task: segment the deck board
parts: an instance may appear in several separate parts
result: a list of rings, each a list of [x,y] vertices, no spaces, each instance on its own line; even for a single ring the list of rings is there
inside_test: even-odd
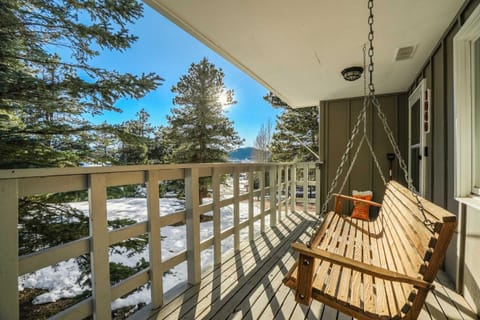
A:
[[[295,261],[294,254],[289,245],[301,237],[308,225],[311,216],[300,213],[288,215],[277,227],[271,229],[251,243],[244,245],[239,254],[225,257],[222,264],[204,274],[200,285],[192,286],[157,310],[150,311],[149,319],[308,319],[333,319],[348,320],[352,318],[314,300],[309,307],[295,303],[293,291],[282,284],[283,277]],[[435,284],[435,290],[429,295],[426,303],[418,319],[476,319],[476,315],[471,310],[463,298],[452,290],[451,284],[445,274],[440,271]]]

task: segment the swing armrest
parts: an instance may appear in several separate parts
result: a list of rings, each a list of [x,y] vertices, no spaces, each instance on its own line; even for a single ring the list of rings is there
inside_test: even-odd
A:
[[[367,204],[373,206],[381,208],[382,205],[379,203],[372,201],[356,198],[340,194],[334,194],[334,195],[338,200],[338,198],[352,201],[356,201]]]
[[[343,256],[329,252],[316,248],[309,248],[303,244],[299,243],[293,243],[292,248],[301,254],[333,263],[357,271],[376,277],[387,280],[411,284],[419,288],[431,288],[432,284],[421,279],[406,275],[393,271],[347,258]]]

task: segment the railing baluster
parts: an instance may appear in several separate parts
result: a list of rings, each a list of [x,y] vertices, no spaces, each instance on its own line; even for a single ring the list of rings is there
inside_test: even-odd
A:
[[[220,201],[220,181],[219,168],[214,166],[213,171],[212,183],[213,185],[213,222],[214,244],[214,265],[217,265],[221,263],[221,240],[220,236],[221,230],[221,221],[219,201]]]
[[[152,309],[160,307],[163,303],[163,273],[161,261],[161,245],[160,222],[159,191],[159,177],[157,171],[146,171],[147,197],[148,220],[149,230],[149,249],[150,271],[151,293]]]
[[[254,187],[253,170],[250,166],[249,168],[248,175],[248,188],[249,193],[248,206],[249,231],[249,241],[253,241],[254,237],[254,210],[253,199]]]
[[[118,172],[108,169],[104,171],[85,171],[70,174],[77,182],[71,186],[76,189],[85,188],[88,180],[90,215],[89,219],[90,231],[90,247],[93,294],[88,310],[79,305],[83,313],[91,311],[93,306],[94,319],[111,319],[111,309],[112,289],[110,285],[109,254],[109,244],[112,238],[108,231],[107,210],[107,185],[141,180],[144,173],[147,189],[148,228],[149,236],[150,268],[149,274],[151,286],[152,308],[159,308],[163,303],[163,271],[161,257],[161,238],[160,225],[166,221],[160,217],[159,194],[159,180],[185,177],[186,212],[185,217],[181,216],[181,220],[186,222],[187,240],[187,252],[168,265],[168,269],[187,259],[188,269],[188,283],[198,284],[201,279],[200,213],[199,176],[207,174],[207,167],[187,166],[179,168],[146,167],[130,173],[121,168]],[[237,254],[240,248],[240,173],[248,169],[248,237],[251,242],[255,236],[254,193],[254,170],[259,173],[260,201],[260,230],[265,233],[265,209],[266,183],[269,183],[270,205],[270,226],[278,225],[279,220],[288,215],[288,206],[293,213],[296,208],[297,169],[295,164],[282,165],[260,164],[254,166],[215,165],[211,168],[213,188],[213,239],[214,261],[215,266],[221,263],[221,228],[220,187],[221,173],[225,173],[233,166],[233,200],[223,203],[233,203],[234,214],[233,223],[234,249]],[[18,197],[22,195],[22,184],[29,182],[31,178],[7,179],[0,180],[0,202],[2,206],[2,213],[0,217],[0,230],[3,236],[0,246],[0,255],[4,261],[0,266],[0,281],[2,288],[0,295],[0,319],[19,319],[18,294]],[[308,210],[308,186],[314,184],[308,181],[309,164],[301,164],[304,174],[304,181],[298,184],[304,187],[304,210]],[[320,204],[321,171],[316,167],[315,180],[317,212]],[[38,186],[26,190],[41,190],[42,179],[36,179]],[[57,188],[50,188],[62,192],[62,185]],[[141,233],[147,232],[145,222]],[[79,174],[85,177],[82,185]],[[264,177],[268,169],[269,181]],[[61,171],[58,176],[69,176]],[[76,313],[75,306],[69,314]],[[55,177],[57,173],[49,176]]]
[[[316,207],[315,211],[318,215],[320,213],[321,207],[321,171],[319,166],[315,165],[315,170],[316,174],[315,181],[315,205]]]
[[[283,172],[285,172],[285,179],[283,187],[283,189],[285,193],[285,199],[283,203],[284,211],[284,216],[286,217],[288,213],[288,200],[289,202],[288,195],[289,185],[290,181],[288,175],[288,168],[287,166],[283,166]]]
[[[2,236],[0,243],[0,256],[2,260],[0,264],[0,281],[1,285],[0,296],[0,319],[19,319],[18,284],[18,180],[0,180],[0,202],[2,206],[2,211],[0,215],[0,229]]]
[[[110,308],[111,300],[111,293],[108,248],[109,250],[109,241],[107,217],[106,190],[106,178],[104,174],[91,174],[89,177],[89,200],[90,212],[89,219],[91,242],[91,249],[92,291],[94,306],[94,319],[111,319],[111,312]]]
[[[261,192],[260,193],[260,202],[261,220],[261,224],[260,228],[262,233],[266,232],[265,231],[265,181],[266,167],[262,165],[259,182]]]
[[[277,166],[277,203],[278,221],[281,221],[282,219],[282,166]]]
[[[199,200],[199,175],[198,168],[187,168],[185,171],[185,185],[186,207],[186,212],[187,252],[188,276],[188,282],[194,285],[200,283],[201,279],[200,239],[200,229]]]
[[[240,172],[239,167],[235,167],[234,169],[233,176],[233,182],[234,186],[233,186],[234,208],[233,225],[234,231],[234,252],[236,253],[240,251],[240,230],[239,225],[240,221],[239,202],[239,178]]]
[[[296,208],[296,165],[291,165],[290,168],[290,178],[291,198],[291,202],[290,206],[291,206],[290,210],[292,213],[295,212]]]
[[[308,213],[309,189],[308,187],[309,183],[309,170],[308,163],[304,163],[302,167],[303,167],[303,199],[304,213]]]
[[[277,223],[277,215],[276,188],[276,176],[277,170],[275,166],[271,166],[269,172],[269,182],[270,192],[269,190],[270,198],[270,226],[275,226]]]

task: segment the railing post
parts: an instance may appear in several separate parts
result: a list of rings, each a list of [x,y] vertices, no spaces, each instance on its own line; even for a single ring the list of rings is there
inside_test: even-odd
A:
[[[217,265],[221,263],[221,228],[220,205],[219,206],[220,199],[220,178],[219,171],[218,167],[214,167],[213,170],[212,185],[213,183],[213,228],[214,238],[213,236],[214,242],[214,265]]]
[[[254,187],[253,170],[250,166],[249,168],[248,175],[248,188],[249,193],[248,208],[249,229],[249,241],[253,241],[254,237],[254,210],[253,201]]]
[[[291,190],[291,208],[290,208],[292,213],[296,211],[296,165],[294,164],[290,166],[290,172],[291,172],[290,176],[291,182],[290,186]]]
[[[316,209],[315,209],[317,214],[320,214],[321,206],[321,174],[320,165],[319,167],[316,163],[315,166],[316,178],[315,183],[315,203]]]
[[[240,230],[239,226],[240,222],[239,201],[239,196],[240,192],[239,187],[239,178],[240,172],[239,167],[235,166],[233,173],[233,186],[234,214],[233,218],[234,238],[234,252],[236,253],[240,251]]]
[[[278,221],[281,221],[282,219],[282,203],[283,205],[282,198],[282,191],[283,187],[282,182],[282,166],[277,166],[277,209],[276,207],[278,214]]]
[[[262,170],[261,170],[259,182],[260,188],[260,200],[261,224],[260,228],[262,233],[266,232],[265,231],[265,181],[266,167],[262,165]]]
[[[307,213],[308,211],[308,204],[309,200],[308,196],[309,190],[308,185],[309,187],[309,168],[308,163],[304,163],[303,166],[303,191],[303,199],[304,213]]]
[[[152,309],[155,309],[159,307],[163,304],[163,273],[161,261],[161,245],[160,222],[159,191],[159,177],[157,171],[146,171],[147,197],[148,222],[149,228],[149,249],[150,271],[151,293]]]
[[[89,200],[90,212],[89,219],[91,242],[91,272],[92,292],[94,307],[94,319],[111,319],[111,292],[109,266],[109,241],[107,217],[107,208],[106,177],[102,174],[91,174],[89,177]]]
[[[2,236],[0,243],[0,256],[2,260],[0,264],[0,281],[1,285],[0,296],[0,319],[19,319],[18,281],[18,184],[17,180],[0,180],[0,202],[2,207],[2,211],[0,215],[0,229]]]
[[[200,240],[200,229],[199,200],[199,175],[198,168],[187,168],[185,171],[185,186],[186,208],[186,223],[187,241],[186,240],[187,249],[188,283],[195,285],[201,282]]]
[[[269,181],[270,193],[269,191],[270,197],[270,226],[275,226],[277,223],[277,214],[276,187],[276,173],[277,171],[275,166],[271,166],[269,172]]]
[[[283,166],[283,169],[285,173],[285,176],[283,189],[285,193],[284,204],[284,216],[286,217],[288,213],[289,197],[288,198],[289,188],[289,173],[288,166]]]

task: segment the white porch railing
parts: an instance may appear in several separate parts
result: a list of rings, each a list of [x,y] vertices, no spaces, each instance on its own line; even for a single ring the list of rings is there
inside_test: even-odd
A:
[[[270,226],[274,226],[300,203],[306,212],[310,199],[308,193],[309,186],[316,185],[316,195],[320,194],[320,172],[313,163],[247,164],[222,163],[218,164],[200,164],[44,169],[0,170],[0,230],[2,237],[0,244],[0,282],[2,289],[0,293],[0,319],[19,319],[18,277],[57,263],[86,254],[91,255],[91,270],[92,296],[57,314],[54,318],[66,318],[81,319],[93,314],[95,319],[110,319],[112,301],[149,282],[151,286],[151,309],[163,305],[163,273],[187,260],[189,284],[198,284],[201,279],[201,252],[213,246],[214,265],[222,262],[221,241],[233,235],[234,251],[240,251],[240,230],[247,227],[249,240],[254,241],[254,223],[260,220],[260,232],[265,231],[265,217],[269,215]],[[30,195],[75,191],[88,190],[90,233],[88,237],[19,257],[18,228],[19,199]],[[122,228],[109,231],[107,225],[107,187],[134,184],[146,184],[148,220]],[[108,250],[110,245],[147,233],[149,237],[149,267],[113,286],[110,285],[109,262]],[[162,180],[185,180],[185,211],[160,216],[158,185]],[[186,223],[186,250],[162,261],[160,228],[178,223]],[[200,205],[199,192],[199,177],[212,177],[213,202]],[[213,212],[213,237],[200,242],[200,215],[209,212]],[[234,209],[233,227],[221,231],[220,208],[231,205]],[[233,177],[233,197],[225,199],[220,198],[221,177],[230,173]],[[248,219],[240,221],[239,206],[241,201],[248,201]],[[248,173],[248,189],[240,190],[240,177],[241,173]],[[254,197],[260,198],[260,214],[254,215]],[[259,181],[258,188],[254,188],[254,173],[258,173]],[[297,198],[297,186],[303,187],[303,197]],[[314,197],[318,209],[319,197]],[[264,180],[268,171],[269,181]],[[297,182],[297,176],[305,177]]]

